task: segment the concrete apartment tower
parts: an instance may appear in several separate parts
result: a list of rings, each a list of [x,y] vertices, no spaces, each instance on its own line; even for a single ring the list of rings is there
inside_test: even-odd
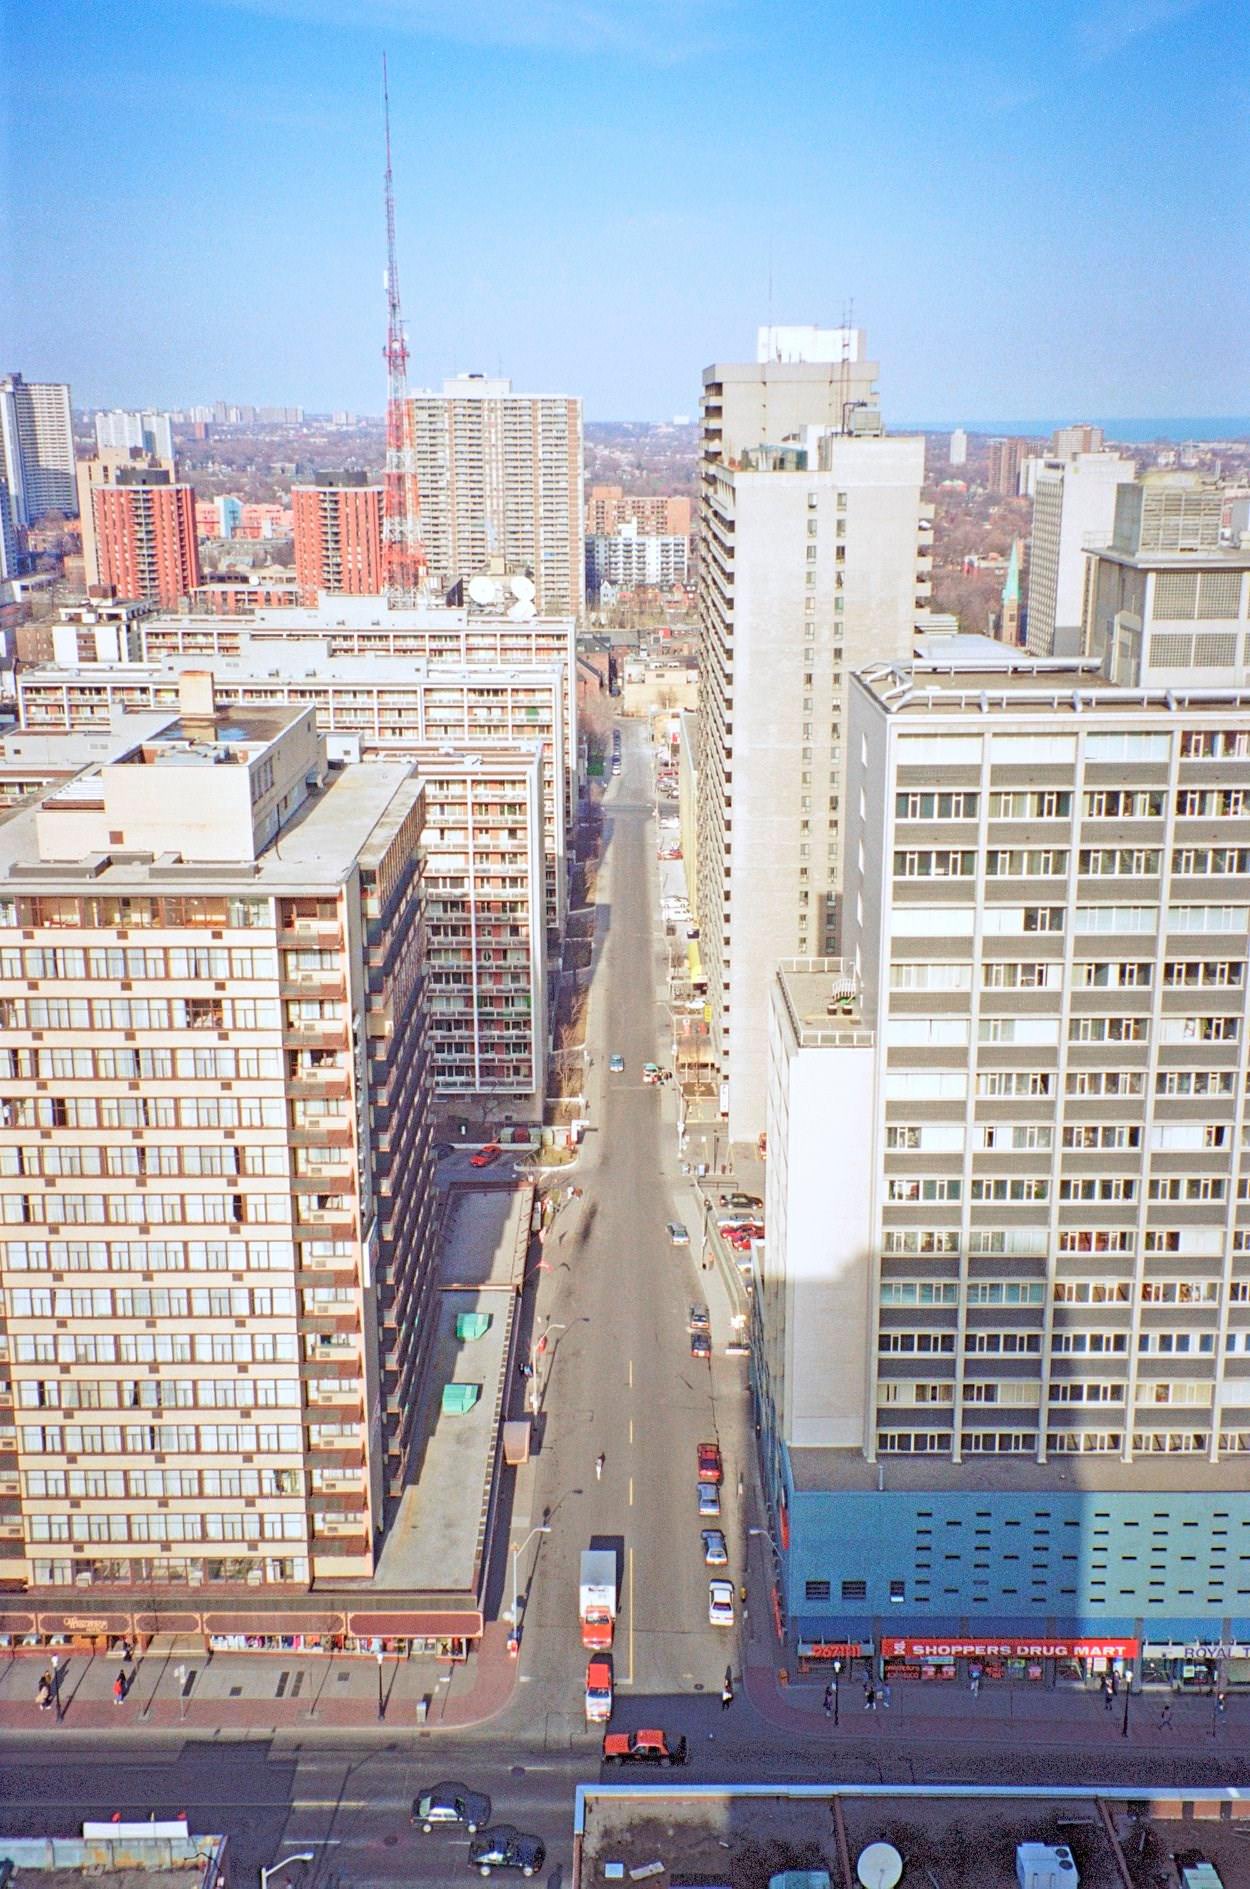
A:
[[[710,368],[705,376],[705,451],[701,496],[698,915],[711,1012],[712,1045],[721,1069],[721,1107],[732,1141],[754,1140],[765,1127],[768,986],[780,958],[826,953],[838,936],[844,829],[846,688],[851,673],[873,660],[906,658],[927,605],[927,569],[919,548],[924,440],[883,436],[875,407],[842,400],[837,360]],[[751,439],[751,429],[770,422],[769,374],[781,374],[782,405],[792,438]],[[797,422],[805,391],[817,413],[840,412],[861,432],[829,430],[824,420]],[[876,367],[861,362],[860,387],[875,382]],[[832,338],[819,351],[839,355]]]
[[[47,512],[59,512],[72,518],[76,511],[75,462],[68,384],[26,382],[19,373],[0,376],[0,475],[8,485],[15,526],[25,528]]]
[[[1112,453],[1080,452],[1069,458],[1051,457],[1037,463],[1034,472],[1033,518],[1029,557],[1027,647],[1033,655],[1071,657],[1081,652],[1086,548],[1091,541],[1109,542],[1114,522],[1117,486],[1135,478],[1134,461]]]
[[[15,812],[2,829],[0,997],[4,1023],[0,1191],[6,1225],[2,1264],[14,1412],[6,1437],[4,1578],[72,1611],[88,1587],[155,1609],[193,1588],[307,1587],[315,1580],[370,1577],[388,1495],[402,1483],[432,1244],[420,909],[421,788],[406,763],[348,767],[330,782],[310,709],[216,710],[208,677],[184,677],[181,710],[120,719],[108,758]]]
[[[445,381],[441,393],[419,392],[411,400],[421,498],[421,525],[433,589],[443,591],[501,566],[507,574],[526,573],[533,579],[537,612],[582,614],[585,603],[584,476],[581,401],[569,397],[517,395],[508,379],[466,374]]]
[[[98,413],[95,419],[97,450],[101,453],[132,450],[148,453],[167,461],[173,461],[174,454],[170,415],[153,411],[134,411],[117,409]]]
[[[952,468],[964,466],[967,460],[968,438],[966,430],[962,428],[952,430],[949,441],[949,462]]]
[[[986,657],[873,666],[851,681],[844,958],[783,965],[772,981],[766,1224],[754,1297],[763,1463],[783,1554],[787,1612],[806,1641],[848,1640],[954,1665],[962,1653],[1027,1658],[1041,1678],[1046,1657],[1178,1659],[1187,1643],[1244,1641],[1250,1522],[1250,1158],[1240,1122],[1250,1073],[1250,693],[1210,690],[1193,699],[1109,687],[1093,666],[1029,660],[986,643]]]

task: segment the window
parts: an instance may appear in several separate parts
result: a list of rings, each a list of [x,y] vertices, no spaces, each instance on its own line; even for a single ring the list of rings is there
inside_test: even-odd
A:
[[[805,1600],[814,1602],[827,1601],[831,1598],[831,1581],[818,1579],[805,1581]]]
[[[975,792],[898,792],[896,796],[896,819],[953,820],[974,819],[978,817],[979,795]]]
[[[867,1588],[866,1581],[861,1579],[843,1579],[841,1583],[841,1597],[842,1601],[866,1600]]]

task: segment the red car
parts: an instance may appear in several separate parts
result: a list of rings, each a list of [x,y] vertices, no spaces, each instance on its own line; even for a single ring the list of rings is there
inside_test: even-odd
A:
[[[491,1164],[501,1156],[502,1149],[499,1143],[491,1143],[483,1147],[476,1153],[470,1157],[470,1165],[476,1168],[483,1168]]]
[[[697,1453],[699,1482],[720,1485],[723,1479],[723,1469],[720,1449],[715,1443],[705,1442],[698,1445]]]

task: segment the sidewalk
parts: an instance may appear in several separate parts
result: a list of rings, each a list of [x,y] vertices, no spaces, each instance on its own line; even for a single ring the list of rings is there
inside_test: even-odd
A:
[[[976,1696],[953,1683],[910,1681],[892,1683],[890,1708],[879,1703],[874,1711],[865,1710],[861,1680],[841,1682],[838,1729],[822,1710],[826,1683],[817,1677],[779,1686],[775,1668],[759,1662],[758,1646],[745,1674],[745,1691],[754,1710],[771,1726],[792,1736],[858,1743],[867,1740],[884,1746],[930,1744],[992,1746],[1090,1746],[1105,1742],[1109,1750],[1147,1750],[1153,1753],[1245,1755],[1250,1767],[1250,1698],[1234,1695],[1221,1716],[1206,1697],[1176,1697],[1162,1690],[1132,1695],[1129,1707],[1129,1734],[1122,1738],[1124,1697],[1121,1693],[1107,1712],[1100,1693],[986,1681]],[[1171,1725],[1160,1723],[1169,1705]]]
[[[379,1711],[379,1670],[375,1660],[363,1656],[260,1655],[151,1651],[127,1668],[128,1688],[124,1703],[114,1703],[113,1686],[121,1667],[118,1659],[75,1654],[62,1661],[60,1675],[61,1718],[38,1707],[34,1693],[48,1662],[36,1655],[19,1655],[0,1668],[0,1731],[54,1732],[111,1729],[204,1732],[253,1737],[320,1726],[384,1732],[462,1730],[493,1720],[511,1701],[517,1682],[517,1662],[507,1652],[507,1624],[489,1622],[479,1648],[466,1663],[385,1659],[381,1669],[382,1715]],[[418,1709],[428,1699],[428,1716],[423,1722]]]

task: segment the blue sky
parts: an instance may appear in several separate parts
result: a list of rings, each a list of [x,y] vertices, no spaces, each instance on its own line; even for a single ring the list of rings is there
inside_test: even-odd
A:
[[[77,404],[179,404],[216,397],[381,411],[385,396],[380,59],[389,52],[403,298],[416,384],[459,370],[505,371],[521,389],[581,393],[589,418],[647,418],[694,410],[704,363],[751,356],[756,321],[776,320],[836,322],[850,302],[881,365],[886,418],[1239,414],[1249,409],[1250,81],[1244,0],[567,0],[0,0],[5,117],[0,238],[0,367],[71,381]]]

